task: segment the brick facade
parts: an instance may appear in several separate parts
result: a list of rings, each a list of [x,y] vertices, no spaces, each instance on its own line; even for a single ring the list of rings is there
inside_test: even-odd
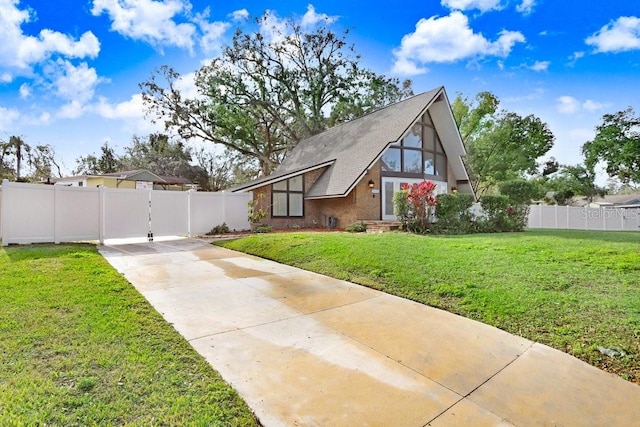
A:
[[[272,199],[271,194],[271,184],[253,190],[253,196],[255,200],[261,200],[259,207],[264,208],[268,216],[261,222],[277,229],[298,228],[327,228],[329,224],[329,217],[337,218],[337,228],[344,228],[351,224],[364,220],[378,220],[382,218],[381,172],[380,161],[378,161],[364,176],[352,191],[344,197],[304,200],[304,217],[271,217],[271,210]],[[309,190],[326,169],[322,168],[304,174],[304,189],[305,193]],[[451,191],[456,185],[456,178],[450,166],[448,166],[448,190]],[[368,183],[371,179],[374,183],[374,190],[370,189]]]
[[[342,228],[361,220],[379,220],[381,216],[381,193],[374,194],[368,185],[369,180],[373,180],[375,184],[374,190],[380,190],[380,167],[378,162],[363,178],[347,196],[335,198],[304,200],[304,217],[271,217],[272,196],[270,184],[253,190],[254,200],[259,200],[257,207],[263,209],[267,212],[267,216],[261,223],[269,225],[277,229],[296,228],[309,228],[314,227],[325,228],[329,226],[329,217],[337,218],[337,227]],[[304,174],[304,191],[307,192],[326,169],[322,168]]]

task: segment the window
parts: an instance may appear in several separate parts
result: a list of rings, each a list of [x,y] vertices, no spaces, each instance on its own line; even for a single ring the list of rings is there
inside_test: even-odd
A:
[[[272,217],[304,217],[304,183],[303,176],[298,176],[272,184]]]
[[[390,146],[382,157],[382,174],[388,176],[401,176],[421,178],[434,178],[446,180],[447,170],[447,160],[439,138],[429,114],[425,113],[420,122],[414,124],[408,134],[399,142]]]

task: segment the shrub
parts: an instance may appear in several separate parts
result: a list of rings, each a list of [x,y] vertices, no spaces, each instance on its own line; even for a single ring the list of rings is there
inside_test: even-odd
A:
[[[259,193],[257,198],[250,200],[247,205],[248,221],[253,224],[256,224],[262,221],[267,215],[267,210],[262,206],[262,202],[264,198],[264,193]]]
[[[272,231],[273,231],[273,227],[265,224],[258,226],[253,229],[253,232],[259,234],[268,233]]]
[[[512,203],[516,205],[530,205],[532,200],[536,200],[541,198],[544,196],[544,192],[540,185],[534,182],[522,179],[517,179],[499,183],[498,186],[500,194],[507,196]]]
[[[529,211],[529,205],[522,205],[513,204],[511,200],[505,195],[496,195],[494,196],[483,196],[480,201],[485,216],[478,220],[478,228],[483,232],[494,232],[521,231],[526,227]]]
[[[474,221],[474,217],[470,210],[474,202],[474,197],[470,194],[464,194],[457,193],[453,194],[441,194],[436,197],[437,202],[435,212],[438,221],[432,225],[434,232],[442,234],[466,234],[473,233],[476,229]]]
[[[229,233],[230,231],[229,227],[224,223],[222,224],[214,227],[205,235],[219,235]]]
[[[345,228],[345,231],[350,232],[365,232],[367,228],[366,224],[362,222],[358,223],[355,223],[350,225]]]
[[[410,207],[408,199],[408,189],[402,189],[393,194],[393,204],[397,219],[401,222],[402,229],[407,230],[408,226],[410,211]]]
[[[419,183],[404,186],[401,191],[394,193],[394,206],[398,219],[402,222],[403,228],[411,232],[423,234],[430,231],[431,219],[433,208],[436,204],[436,199],[434,193],[436,186],[435,182],[425,180]]]

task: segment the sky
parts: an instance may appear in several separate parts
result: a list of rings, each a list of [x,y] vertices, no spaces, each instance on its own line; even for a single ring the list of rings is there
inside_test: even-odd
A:
[[[549,154],[565,165],[582,162],[581,146],[595,136],[595,127],[602,122],[602,115],[633,107],[640,113],[640,0],[585,1],[581,0],[431,0],[392,2],[319,1],[85,0],[0,0],[0,139],[6,140],[12,135],[21,135],[29,145],[51,144],[69,174],[79,156],[100,152],[100,146],[106,141],[119,152],[130,143],[133,135],[143,136],[161,129],[146,120],[138,84],[149,79],[160,65],[170,65],[184,76],[184,91],[193,89],[188,77],[229,43],[235,30],[261,31],[254,20],[269,9],[274,21],[290,19],[311,28],[321,20],[328,20],[335,32],[349,31],[348,39],[362,57],[361,64],[379,73],[412,81],[415,94],[444,85],[451,101],[459,94],[470,99],[483,90],[492,92],[501,100],[500,107],[524,115],[533,114],[548,124],[557,139]]]

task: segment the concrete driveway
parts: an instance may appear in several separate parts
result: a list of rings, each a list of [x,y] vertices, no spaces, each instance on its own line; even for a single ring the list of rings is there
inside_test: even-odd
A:
[[[184,239],[172,241],[99,247],[103,256],[135,286],[147,299],[240,394],[265,426],[462,426],[466,425],[625,426],[638,425],[640,418],[640,387],[581,362],[566,354],[474,321],[357,285],[214,246],[200,240]]]

